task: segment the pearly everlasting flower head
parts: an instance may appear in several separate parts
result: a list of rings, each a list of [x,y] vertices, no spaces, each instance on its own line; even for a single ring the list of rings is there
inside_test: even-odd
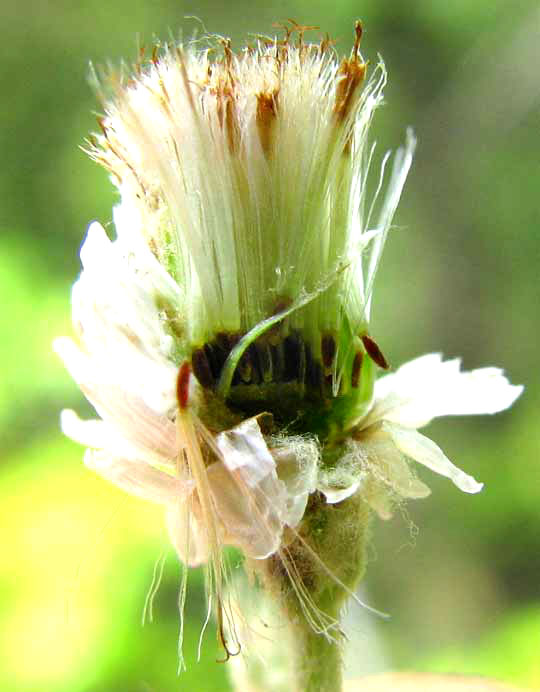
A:
[[[372,198],[368,198],[368,173],[374,150],[367,139],[370,122],[383,97],[386,74],[381,61],[369,76],[360,52],[361,27],[358,23],[351,56],[340,61],[328,40],[307,44],[302,26],[289,26],[284,40],[263,38],[235,53],[227,39],[166,46],[127,78],[116,75],[100,123],[102,133],[91,140],[90,155],[108,169],[122,199],[113,212],[117,238],[112,242],[99,224],[91,224],[81,254],[83,270],[71,294],[76,339],[58,338],[55,348],[101,419],[82,422],[72,410],[62,413],[63,432],[87,447],[86,465],[129,492],[165,506],[172,542],[187,565],[207,564],[208,586],[220,623],[225,570],[220,547],[231,543],[253,561],[279,560],[293,581],[303,581],[290,546],[297,540],[346,591],[355,585],[334,568],[339,559],[330,552],[320,556],[309,533],[310,517],[356,499],[388,517],[393,499],[423,497],[430,492],[409,468],[410,458],[453,480],[464,492],[476,492],[482,486],[456,468],[435,444],[416,431],[437,415],[492,412],[508,407],[519,394],[495,368],[461,374],[458,361],[443,362],[437,354],[422,357],[375,382],[376,369],[389,366],[369,330],[372,289],[381,253],[413,157],[414,139],[410,132],[387,173],[387,154]],[[324,626],[298,582],[294,589],[317,628]],[[348,546],[335,544],[342,563]]]
[[[165,327],[174,339],[177,360],[190,360],[196,380],[207,398],[219,397],[246,413],[259,412],[261,399],[276,417],[302,431],[313,432],[313,426],[344,427],[364,413],[372,395],[375,364],[385,365],[384,357],[368,334],[371,290],[382,247],[411,161],[413,136],[396,158],[387,194],[377,209],[366,198],[366,179],[372,153],[366,134],[374,111],[381,102],[386,75],[382,63],[366,82],[366,65],[359,52],[361,29],[359,24],[351,57],[339,62],[329,42],[260,41],[236,55],[225,40],[219,57],[215,48],[172,47],[131,81],[120,82],[101,122],[103,134],[95,140],[91,155],[108,168],[122,195],[121,224],[143,241],[179,289],[174,297],[169,292],[159,297]]]

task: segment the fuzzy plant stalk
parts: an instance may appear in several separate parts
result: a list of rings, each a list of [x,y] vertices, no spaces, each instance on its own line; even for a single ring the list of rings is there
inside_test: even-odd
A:
[[[362,26],[357,22],[351,54],[340,60],[330,39],[308,42],[305,27],[289,22],[279,37],[259,37],[237,51],[222,37],[207,36],[185,43],[159,45],[130,70],[113,71],[96,81],[104,103],[99,132],[88,141],[89,155],[108,170],[121,198],[112,215],[117,236],[112,241],[100,224],[92,223],[81,251],[83,270],[71,293],[75,338],[58,338],[54,347],[100,418],[84,421],[69,409],[62,413],[63,432],[86,447],[86,466],[127,491],[164,507],[171,540],[184,566],[204,565],[209,614],[213,613],[225,657],[251,646],[242,638],[249,615],[241,599],[232,597],[225,545],[241,550],[251,582],[289,624],[291,680],[270,681],[271,664],[256,684],[257,664],[248,665],[246,689],[339,692],[342,672],[340,612],[362,577],[369,513],[388,518],[396,501],[426,497],[430,491],[412,469],[412,460],[451,479],[463,492],[476,493],[482,486],[451,463],[437,445],[417,431],[437,415],[495,412],[508,407],[520,393],[495,367],[462,373],[459,362],[429,353],[389,373],[388,363],[370,330],[372,291],[380,257],[411,164],[415,142],[411,131],[396,155],[387,154],[369,186],[368,175],[375,151],[367,136],[373,114],[382,101],[387,72],[380,61],[369,72],[360,52]],[[279,643],[283,629],[270,629],[265,635]],[[187,596],[185,579],[180,588],[181,605]]]
[[[317,614],[319,619],[306,617],[306,607],[291,584],[290,576],[284,570],[279,556],[272,556],[254,568],[262,577],[267,591],[280,606],[290,625],[289,644],[293,662],[292,676],[296,684],[295,689],[313,692],[320,690],[340,690],[343,671],[343,653],[344,637],[339,625],[341,612],[362,576],[365,568],[365,549],[370,508],[358,493],[333,506],[315,494],[309,501],[297,537],[292,537],[287,556],[293,561],[303,585],[307,588],[310,604]]]

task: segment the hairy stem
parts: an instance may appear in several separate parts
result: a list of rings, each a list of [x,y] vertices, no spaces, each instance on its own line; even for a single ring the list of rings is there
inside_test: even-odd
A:
[[[339,692],[342,688],[342,648],[341,635],[330,639],[320,633],[316,633],[310,626],[305,621],[302,628],[294,627],[295,659],[295,675],[296,691],[301,692]]]
[[[287,547],[263,562],[255,560],[250,564],[261,580],[269,598],[278,603],[289,624],[290,630],[290,656],[294,661],[294,680],[289,688],[299,692],[340,692],[342,685],[342,647],[344,638],[339,624],[342,607],[359,582],[365,567],[365,549],[369,518],[368,506],[356,495],[338,504],[330,505],[320,494],[314,494],[311,498],[302,523],[296,532],[292,532]]]

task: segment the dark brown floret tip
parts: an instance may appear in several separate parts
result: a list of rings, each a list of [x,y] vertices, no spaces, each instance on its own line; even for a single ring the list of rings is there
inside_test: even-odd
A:
[[[215,383],[211,368],[208,362],[204,347],[194,350],[191,358],[193,373],[203,388],[212,388]]]
[[[353,388],[358,388],[360,380],[361,370],[363,359],[363,354],[361,351],[357,351],[353,360],[351,378],[351,384]]]
[[[177,379],[177,398],[180,410],[187,408],[189,394],[190,366],[188,362],[184,362],[180,367]]]
[[[322,394],[324,381],[322,365],[319,361],[314,358],[312,350],[309,344],[305,342],[305,376],[304,381],[306,385],[312,388],[316,391]]]
[[[365,78],[367,65],[362,60],[359,54],[359,47],[363,32],[361,23],[357,21],[355,27],[355,41],[351,57],[342,61],[338,72],[339,78],[336,88],[336,98],[334,108],[334,112],[338,121],[342,122],[346,119],[350,112],[359,88],[363,83]]]
[[[322,359],[324,367],[328,369],[332,367],[336,352],[336,342],[334,336],[330,334],[322,335],[321,342],[321,351]]]
[[[254,375],[254,371],[250,347],[248,347],[241,357],[239,361],[235,375],[239,375],[240,380],[233,379],[233,385],[242,382],[245,384],[251,383]]]
[[[259,369],[264,382],[270,382],[273,378],[273,370],[272,351],[269,345],[264,343],[256,343],[254,345],[256,350]]]
[[[292,332],[284,338],[275,333],[273,342],[269,340],[267,334],[250,344],[241,355],[232,378],[231,384],[233,388],[246,385],[262,385],[296,383],[314,396],[332,397],[334,379],[331,371],[337,354],[337,343],[334,336],[330,335],[321,338],[321,356],[316,355],[317,349],[312,349],[299,332]],[[193,351],[191,359],[192,371],[201,386],[206,389],[215,389],[220,381],[229,356],[241,335],[224,332],[220,332],[211,340]]]
[[[286,382],[299,380],[302,363],[304,359],[303,348],[303,343],[297,334],[291,334],[284,339],[284,381]]]
[[[371,358],[377,365],[383,369],[388,369],[389,365],[385,357],[376,342],[372,338],[367,335],[361,336],[361,340],[368,354]]]
[[[257,100],[256,123],[262,148],[266,156],[269,156],[271,148],[273,126],[277,115],[278,89],[266,92],[261,92],[256,95]]]

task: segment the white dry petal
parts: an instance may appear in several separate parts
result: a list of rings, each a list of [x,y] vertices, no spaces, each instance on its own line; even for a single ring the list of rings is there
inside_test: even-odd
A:
[[[355,494],[361,485],[361,481],[356,481],[343,488],[337,488],[322,482],[318,486],[318,490],[324,494],[328,504],[336,504]]]
[[[220,461],[208,467],[207,472],[216,511],[224,530],[224,542],[240,547],[246,555],[256,559],[265,559],[279,548],[284,524],[283,517],[285,502],[284,490],[276,476],[268,475],[254,486],[249,486],[243,476],[249,476],[249,471],[244,475],[241,469],[231,473]]]
[[[326,495],[327,502],[331,504],[341,502],[360,490],[364,498],[380,513],[381,504],[380,497],[391,495],[412,499],[424,498],[430,494],[429,488],[414,476],[402,453],[397,447],[391,434],[380,427],[376,427],[362,433],[359,439],[349,442],[347,451],[333,469],[321,472],[317,488]],[[389,515],[389,511],[385,510],[385,517]]]
[[[380,519],[385,520],[391,519],[393,515],[392,506],[393,505],[391,495],[386,487],[379,483],[372,483],[367,486],[363,493],[363,497],[371,508],[376,512]]]
[[[317,484],[317,489],[324,494],[328,504],[336,504],[355,494],[363,485],[369,475],[368,460],[363,445],[349,441],[343,455],[335,466],[328,468],[322,467],[319,472]]]
[[[393,164],[391,176],[386,195],[381,208],[377,224],[377,229],[381,233],[374,239],[367,276],[367,291],[368,299],[366,307],[366,316],[369,318],[372,295],[372,286],[382,253],[387,235],[390,228],[393,217],[396,210],[411,166],[416,145],[416,141],[412,129],[408,128],[405,146],[397,151]],[[388,153],[385,162],[388,157]]]
[[[179,557],[184,564],[190,567],[196,567],[206,563],[209,556],[209,548],[207,531],[198,517],[195,510],[195,504],[181,500],[168,505],[166,512],[166,518],[169,535]]]
[[[96,365],[70,338],[60,338],[55,340],[54,347],[70,373],[101,417],[124,438],[135,446],[149,454],[171,459],[179,452],[176,437],[176,426],[167,416],[153,410],[135,394],[126,390],[123,382],[117,379],[117,374],[108,369],[99,370]],[[72,417],[69,421],[74,422]]]
[[[443,361],[441,354],[434,353],[422,356],[402,366],[394,373],[384,376],[375,383],[375,402],[362,427],[380,420],[384,420],[409,428],[417,428],[425,426],[434,418],[440,416],[496,413],[509,407],[523,391],[523,387],[510,384],[500,369],[491,367],[465,372],[460,371],[460,363],[458,359]]]
[[[316,486],[318,465],[320,457],[320,451],[317,442],[313,439],[297,436],[289,436],[272,441],[271,453],[276,463],[278,476],[285,484],[287,491],[291,496],[314,491]]]
[[[136,272],[138,281],[150,294],[159,296],[166,299],[172,307],[180,308],[183,297],[181,289],[150,250],[143,233],[141,217],[131,205],[122,202],[113,208],[113,216],[117,237],[115,242],[118,246],[124,260],[129,266],[131,270]]]
[[[133,445],[117,433],[113,426],[99,419],[83,421],[74,410],[65,409],[61,413],[60,421],[62,433],[79,444],[95,449],[105,449],[114,454],[131,456],[135,449]]]
[[[275,462],[268,448],[255,418],[250,418],[230,430],[220,433],[216,439],[216,444],[223,456],[224,463],[227,469],[232,473],[238,470],[249,487],[255,487],[269,475],[275,475]]]
[[[143,461],[112,456],[108,452],[87,450],[84,459],[86,466],[123,490],[142,499],[161,504],[171,504],[180,500],[185,501],[193,489],[193,482],[181,479],[158,469]]]
[[[286,502],[286,513],[284,516],[286,525],[290,527],[295,528],[300,523],[303,518],[309,497],[309,492],[292,495],[287,495]]]
[[[472,477],[466,474],[458,468],[446,457],[442,451],[433,441],[414,430],[407,429],[396,425],[386,424],[385,429],[391,436],[397,448],[406,456],[429,468],[433,471],[450,479],[458,488],[467,493],[477,493],[483,488],[483,484],[478,482]]]
[[[280,544],[283,528],[287,520],[287,498],[284,484],[277,476],[275,461],[269,450],[255,418],[246,420],[234,428],[219,434],[216,438],[216,444],[221,454],[221,460],[210,465],[207,471],[216,510],[231,541],[243,549],[246,554],[257,559],[264,559],[276,551]]]
[[[347,449],[336,465],[330,468],[320,468],[317,484],[317,490],[324,494],[328,504],[336,504],[355,494],[363,485],[369,474],[366,456],[363,449],[363,445],[349,441]]]
[[[402,454],[428,467],[433,471],[451,479],[458,488],[467,493],[478,493],[484,486],[456,467],[434,442],[417,432],[416,428],[426,425],[435,417],[446,415],[494,413],[509,407],[523,391],[523,386],[512,386],[499,368],[484,368],[468,372],[461,372],[459,359],[444,361],[439,353],[425,355],[403,365],[394,373],[387,375],[376,382],[373,406],[358,427],[357,434],[371,463],[374,478],[387,484],[401,497],[425,497],[430,490],[411,474]],[[379,503],[380,494],[377,489],[372,497]],[[383,448],[378,451],[373,446],[383,442]]]
[[[385,425],[366,433],[361,442],[358,442],[358,451],[365,457],[364,468],[368,470],[370,477],[384,484],[400,497],[411,499],[418,499],[427,497],[430,493],[430,489],[422,482],[413,475],[403,453],[396,444],[392,433],[391,426]]]
[[[291,436],[281,439],[274,440],[271,452],[276,464],[278,478],[284,483],[286,494],[286,511],[285,520],[288,526],[295,527],[299,524],[304,514],[310,492],[314,492],[317,486],[317,478],[320,455],[319,447],[315,440],[299,436]]]
[[[72,292],[73,318],[83,350],[90,356],[98,371],[110,371],[123,382],[125,388],[139,394],[154,410],[165,411],[173,405],[176,397],[174,388],[176,365],[171,359],[173,344],[171,336],[166,333],[156,301],[165,297],[156,288],[152,277],[165,274],[156,270],[157,261],[151,266],[151,270],[136,270],[132,252],[123,250],[120,239],[112,243],[101,226],[95,223],[90,226],[80,254],[84,269]]]

